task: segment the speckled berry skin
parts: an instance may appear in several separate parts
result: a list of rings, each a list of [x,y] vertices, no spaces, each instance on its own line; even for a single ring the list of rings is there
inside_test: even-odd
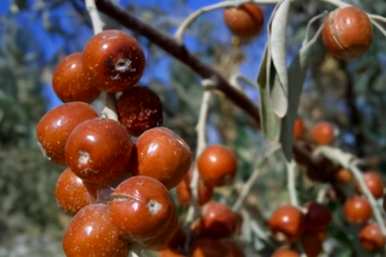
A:
[[[100,93],[96,86],[89,78],[85,73],[83,68],[82,53],[74,53],[67,56],[60,61],[53,74],[53,87],[56,94],[63,102],[80,101],[87,102],[91,102],[97,98]]]
[[[148,129],[155,127],[161,126],[163,122],[163,116],[161,100],[154,92],[147,88],[138,86],[130,88],[123,93],[120,97],[117,102],[117,110],[120,122],[126,127],[128,131],[131,135],[138,136]]]
[[[257,4],[253,3],[246,3],[236,7],[231,7],[224,10],[224,21],[227,26],[232,33],[239,37],[243,39],[249,39],[258,35],[263,27],[264,21],[264,14],[262,9]]]
[[[300,254],[290,249],[285,248],[281,248],[277,250],[272,254],[272,257],[300,257]]]
[[[127,257],[129,252],[128,244],[121,239],[119,230],[113,225],[107,206],[103,204],[93,204],[87,206],[81,210],[74,216],[65,233],[63,241],[63,247],[66,257]]]
[[[65,164],[65,145],[70,134],[75,127],[84,121],[91,119],[96,118],[97,114],[91,106],[82,102],[70,102],[59,106],[49,111],[41,118],[36,127],[37,138],[47,157],[58,164]]]
[[[327,122],[319,122],[312,128],[311,133],[311,137],[314,143],[318,144],[319,145],[329,145],[333,143],[335,139],[335,134],[334,127],[331,123]]]
[[[270,228],[273,234],[277,236],[277,239],[282,240],[290,241],[291,242],[299,238],[303,231],[304,216],[301,211],[297,208],[289,205],[284,205],[273,212],[269,221],[268,222]]]
[[[145,59],[143,51],[135,39],[125,33],[118,30],[106,30],[92,37],[86,45],[83,52],[83,63],[86,73],[100,90],[111,92],[116,92],[123,91],[136,84],[142,76],[145,65]]]
[[[77,176],[72,172],[70,168],[66,168],[61,174],[56,182],[55,193],[56,200],[59,206],[67,213],[72,215],[77,213],[80,209],[90,204],[96,200],[88,190],[82,179]]]
[[[132,143],[126,129],[118,122],[110,119],[98,118],[84,122],[75,128],[69,137],[65,149],[66,161],[72,171],[87,182],[93,184],[103,186],[109,185],[121,178],[128,175],[132,148]]]
[[[169,129],[162,127],[156,127],[158,128],[153,128],[146,131],[139,137],[136,143],[138,170],[138,175],[150,176],[158,180],[162,183],[169,189],[174,188],[184,177],[190,168],[192,159],[192,153],[190,148],[185,141]]]
[[[386,238],[382,233],[381,229],[380,229],[378,224],[369,224],[362,228],[360,232],[359,233],[359,239],[361,244],[364,249],[370,252],[371,252],[382,249],[385,245],[386,241]]]
[[[346,59],[358,57],[366,52],[370,47],[373,37],[372,25],[368,16],[364,11],[357,7],[353,6],[349,6],[336,9],[327,16],[324,22],[323,27],[322,36],[324,44],[328,51],[334,56],[341,59]]]
[[[354,196],[348,199],[347,199],[344,205],[344,210],[343,208],[345,218],[347,222],[354,224],[362,224],[369,220],[370,219],[372,214],[372,210],[370,205],[367,199],[361,196]]]
[[[233,180],[236,173],[237,165],[237,160],[235,155],[233,151],[221,145],[209,145],[199,156],[197,162],[197,167],[201,177],[206,184],[212,186],[221,186],[226,184]]]
[[[150,246],[155,246],[154,238],[160,239],[159,235],[164,233],[164,231],[169,231],[173,226],[176,230],[175,222],[177,217],[175,211],[175,207],[166,187],[156,179],[145,176],[135,176],[125,180],[116,188],[112,194],[113,199],[109,204],[112,219],[114,223],[122,232],[125,237],[141,245]]]

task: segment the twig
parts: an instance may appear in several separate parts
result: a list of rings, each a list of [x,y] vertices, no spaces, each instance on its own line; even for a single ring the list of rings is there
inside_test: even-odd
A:
[[[95,0],[85,0],[86,7],[91,19],[94,34],[97,34],[103,31],[104,23],[97,9],[95,2]]]
[[[386,228],[383,216],[383,210],[378,204],[373,196],[369,190],[366,184],[361,171],[358,167],[358,159],[354,156],[348,153],[344,152],[339,149],[326,146],[322,146],[315,150],[314,155],[322,155],[335,162],[339,163],[342,167],[352,171],[355,178],[359,185],[360,190],[361,190],[368,200],[372,208],[374,217],[380,228],[383,234],[386,236]]]
[[[380,16],[381,15],[372,14],[367,15],[371,18],[370,19],[384,23],[386,23],[386,17]]]
[[[311,27],[316,21],[326,16],[327,12],[328,11],[325,11],[313,17],[308,23],[306,28],[305,37],[302,43],[302,46],[305,46],[310,40],[309,38]]]
[[[253,220],[247,210],[243,209],[241,209],[241,213],[245,220],[249,221],[250,224],[249,224],[252,231],[257,237],[269,243],[269,233],[263,230],[259,224]]]
[[[262,151],[261,152],[265,153],[256,161],[255,161],[252,174],[248,179],[241,191],[238,198],[234,204],[232,208],[234,211],[238,211],[241,207],[252,188],[258,178],[260,174],[260,170],[259,168],[266,159],[273,154],[279,149],[280,149],[280,145],[276,144],[270,144],[265,148],[268,148]]]
[[[210,90],[204,90],[200,109],[198,121],[196,127],[197,137],[196,160],[198,156],[199,156],[206,146],[206,126],[210,104],[211,94]],[[189,209],[187,214],[186,219],[187,224],[190,224],[194,219],[199,210],[198,201],[198,195],[199,173],[196,165],[194,165],[191,183],[190,182],[190,187],[192,194],[192,204]],[[212,83],[208,81],[203,83],[205,88],[208,84],[207,82]]]
[[[386,31],[382,26],[377,20],[371,19],[371,23],[386,37]]]
[[[286,165],[287,167],[287,187],[289,194],[290,201],[291,205],[296,206],[294,207],[299,207],[299,202],[296,187],[296,172],[297,166],[295,160],[292,159],[289,163],[288,161]]]

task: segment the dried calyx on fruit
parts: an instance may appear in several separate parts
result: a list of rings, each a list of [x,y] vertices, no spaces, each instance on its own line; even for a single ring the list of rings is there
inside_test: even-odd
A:
[[[224,10],[224,21],[227,26],[232,33],[244,40],[249,39],[258,35],[262,29],[264,22],[264,14],[262,9],[257,4],[253,3],[244,3],[237,7],[231,7]]]
[[[145,58],[142,50],[136,39],[118,30],[106,30],[91,38],[84,48],[83,55],[83,63],[86,74],[95,85],[101,90],[109,92],[116,92],[123,91],[135,85],[139,80],[143,73],[145,65]]]
[[[366,12],[355,6],[349,6],[336,9],[327,16],[324,22],[322,36],[324,44],[328,51],[334,56],[338,58],[345,59],[358,57],[367,51],[371,44],[373,38],[373,34],[371,22]]]

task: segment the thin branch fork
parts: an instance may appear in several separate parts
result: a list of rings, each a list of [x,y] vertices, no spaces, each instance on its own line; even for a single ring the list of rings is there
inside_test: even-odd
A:
[[[184,45],[180,44],[173,38],[148,25],[108,0],[96,0],[96,7],[102,12],[128,28],[140,34],[183,63],[204,79],[210,79],[216,82],[216,89],[220,91],[233,103],[248,114],[255,122],[257,127],[260,127],[260,120],[259,111],[255,104],[244,94],[240,91],[232,86],[220,73],[208,64],[204,63],[188,51]]]

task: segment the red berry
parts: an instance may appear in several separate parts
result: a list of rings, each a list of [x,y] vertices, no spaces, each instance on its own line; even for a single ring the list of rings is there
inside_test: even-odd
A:
[[[363,174],[365,183],[367,187],[374,197],[374,198],[379,199],[383,197],[384,193],[384,185],[383,180],[381,176],[378,172],[370,171],[369,171]],[[357,187],[356,185],[358,191],[361,192],[361,191],[358,184]]]
[[[264,15],[263,11],[260,6],[254,3],[245,3],[237,7],[228,8],[224,10],[224,21],[227,26],[233,34],[243,39],[248,39],[257,36],[260,32],[263,26],[264,22]]]
[[[338,182],[342,184],[346,184],[352,181],[353,175],[352,177],[352,173],[348,170],[343,168],[336,173],[335,178]]]
[[[137,151],[138,175],[150,176],[160,181],[169,189],[175,187],[183,178],[190,168],[192,157],[192,152],[186,142],[172,131],[163,127],[156,127],[158,128],[153,128],[146,131],[138,138],[136,145]]]
[[[374,251],[382,249],[385,245],[386,241],[386,239],[379,227],[379,225],[375,224],[369,224],[362,228],[359,234],[359,239],[363,248],[366,250],[371,252]]]
[[[95,85],[86,75],[83,68],[82,53],[74,53],[62,59],[56,68],[53,74],[53,87],[57,95],[63,102],[78,101],[91,102],[97,98],[99,94],[99,90],[97,89]]]
[[[356,224],[362,224],[364,223],[371,218],[372,212],[372,210],[368,200],[361,196],[354,196],[346,200],[344,207],[344,214],[346,219],[349,223]]]
[[[335,136],[334,127],[331,123],[327,122],[318,122],[313,128],[311,132],[311,135],[312,139],[316,144],[321,145],[327,145],[331,144],[335,140]]]
[[[299,140],[300,139],[304,136],[305,130],[305,128],[303,120],[301,118],[297,118],[294,123],[293,128],[293,135],[295,140]]]
[[[113,199],[109,204],[112,218],[114,223],[123,233],[126,237],[140,244],[145,244],[156,237],[159,238],[158,233],[162,234],[165,230],[170,231],[169,228],[177,229],[171,225],[176,218],[175,208],[171,198],[166,188],[157,180],[150,177],[142,176],[134,176],[122,182],[114,191],[112,195]]]
[[[190,185],[191,181],[192,173],[190,170],[185,176],[183,180],[178,184],[176,188],[177,198],[179,202],[182,206],[188,206],[191,202],[192,195],[191,192]],[[198,185],[198,198],[197,200],[199,205],[203,205],[209,201],[213,194],[213,187],[207,185],[200,179],[199,178]]]
[[[70,168],[66,168],[59,177],[56,183],[55,195],[57,202],[62,209],[66,212],[70,214],[74,214],[78,212],[82,208],[90,204],[95,200],[92,194],[88,190],[86,186],[83,182],[82,179],[77,176],[72,172]]]
[[[87,206],[78,212],[73,218],[64,235],[63,244],[64,251],[67,257],[127,257],[129,251],[127,242],[121,240],[119,231],[113,224],[107,207],[103,204],[93,204]]]
[[[119,123],[110,119],[97,118],[84,122],[75,128],[69,137],[66,146],[66,161],[74,173],[89,183],[104,186],[108,185],[128,174],[131,156],[132,144],[125,128]]]
[[[73,102],[69,103],[66,103],[49,111],[41,118],[36,127],[37,138],[41,146],[48,158],[59,164],[65,164],[65,145],[70,134],[75,127],[84,121],[97,117],[97,114],[91,106],[82,102]]]
[[[281,248],[277,250],[272,254],[272,257],[300,257],[299,253],[296,252],[292,250],[284,248]]]
[[[197,162],[197,166],[201,177],[205,183],[211,186],[219,186],[223,185],[227,183],[233,179],[236,173],[237,165],[237,160],[235,154],[229,149],[223,146],[219,145],[211,145],[206,148],[199,156]]]
[[[303,231],[303,220],[304,218],[302,213],[297,207],[286,205],[279,208],[273,212],[269,221],[269,225],[271,230],[278,240],[282,241],[283,240],[294,241],[300,236]]]
[[[370,20],[366,12],[355,6],[349,6],[336,9],[328,15],[324,22],[322,35],[324,44],[328,51],[335,57],[345,59],[358,57],[367,51],[371,44],[373,36],[372,27]]]
[[[318,257],[321,252],[322,252],[323,248],[323,243],[326,237],[325,232],[316,232],[312,233],[308,233],[302,236],[301,241],[304,251],[305,252],[307,257]]]
[[[192,252],[191,256],[194,257],[244,257],[244,253],[240,248],[234,241],[230,240],[219,240],[206,238],[202,238],[194,242],[192,248]]]
[[[307,212],[304,217],[304,233],[311,234],[315,234],[313,233],[320,232],[325,231],[325,230],[331,221],[332,217],[330,210],[326,207],[322,205],[315,202],[311,202],[308,206]]]
[[[162,106],[160,99],[154,92],[147,88],[141,87],[132,87],[125,91],[122,95],[117,102],[117,110],[119,117],[120,122],[125,126],[130,134],[137,136],[144,132],[144,131],[154,127],[161,126],[163,121]]]
[[[100,90],[111,92],[123,91],[137,83],[141,77],[143,73],[145,65],[145,59],[143,51],[136,40],[127,34],[117,30],[106,30],[92,37],[85,47],[83,54],[83,62],[86,73]]]

